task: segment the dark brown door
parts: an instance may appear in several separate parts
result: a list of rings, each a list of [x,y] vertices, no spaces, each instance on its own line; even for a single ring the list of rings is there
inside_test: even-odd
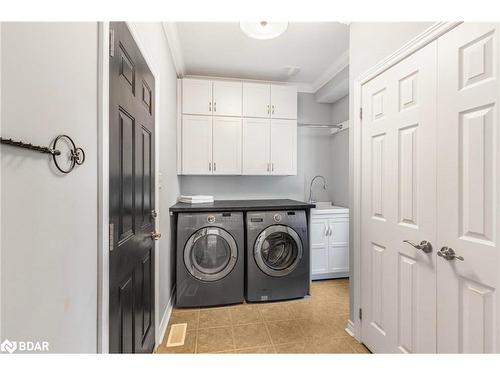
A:
[[[109,350],[113,353],[137,353],[152,352],[155,342],[154,273],[154,242],[151,235],[155,228],[154,209],[154,106],[155,80],[125,23],[111,23],[110,52],[110,81],[109,136],[110,152],[109,159],[110,193],[110,271]]]

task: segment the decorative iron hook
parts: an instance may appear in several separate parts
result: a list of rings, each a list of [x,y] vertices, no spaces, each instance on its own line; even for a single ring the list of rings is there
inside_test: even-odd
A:
[[[38,146],[30,143],[26,143],[21,141],[15,141],[10,138],[8,139],[4,139],[0,136],[0,143],[11,146],[18,147],[30,150],[48,154],[52,155],[53,160],[57,169],[64,174],[68,174],[74,169],[75,165],[82,165],[85,161],[85,153],[83,149],[76,146],[72,139],[66,135],[60,135],[56,137],[53,143],[53,147]],[[70,151],[70,165],[68,169],[61,168],[57,161],[57,157],[62,155],[61,151],[57,149],[57,142],[65,138],[71,144],[72,148]]]

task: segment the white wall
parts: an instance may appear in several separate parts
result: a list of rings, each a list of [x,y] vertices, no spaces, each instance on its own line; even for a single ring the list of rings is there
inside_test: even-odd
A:
[[[331,170],[328,162],[330,158],[329,129],[314,129],[298,128],[298,143],[297,176],[181,176],[181,194],[209,194],[214,195],[216,199],[252,199],[285,198],[304,200],[308,199],[310,179],[318,174],[325,176],[329,185],[331,181]],[[320,124],[329,124],[331,120],[331,104],[320,104],[316,102],[313,94],[298,93],[298,122]],[[318,183],[314,191],[316,200],[331,200],[331,196],[323,191]]]
[[[432,23],[422,22],[384,23],[355,22],[350,25],[350,92],[353,92],[353,84],[355,79],[380,61],[394,52],[407,42],[432,25]],[[349,141],[349,198],[350,206],[353,206],[353,202],[354,198],[353,193],[353,137]],[[351,215],[350,230],[350,241],[351,245],[350,254],[350,269],[353,270],[353,226]],[[359,108],[354,108],[353,103],[353,97],[351,94],[350,101],[350,106],[351,120],[358,115]],[[354,288],[350,288],[350,318],[353,322],[355,312],[353,309],[353,292]]]
[[[59,134],[68,134],[85,150],[87,158],[84,165],[78,167],[68,175],[62,176],[56,172],[48,156],[7,146],[1,147],[1,314],[2,340],[48,340],[52,352],[95,352],[97,347],[97,76],[98,30],[97,23],[2,23],[1,83],[2,135],[46,146]]]
[[[349,207],[349,129],[336,133],[330,137],[330,146],[331,152],[330,156],[331,172],[331,176],[330,191],[335,205]],[[343,122],[349,120],[349,97],[348,95],[333,103],[331,110],[331,114],[332,124],[338,124]]]
[[[160,76],[160,93],[159,97],[160,113],[159,135],[160,139],[160,146],[159,150],[161,182],[159,202],[160,210],[159,214],[160,222],[160,231],[162,235],[160,240],[159,263],[160,300],[159,307],[160,314],[159,319],[163,318],[168,305],[174,283],[175,251],[172,247],[171,228],[171,218],[169,214],[169,207],[175,203],[179,193],[179,182],[176,165],[176,104],[177,76],[169,48],[161,23],[133,23],[141,42],[149,55],[153,58],[156,69]]]

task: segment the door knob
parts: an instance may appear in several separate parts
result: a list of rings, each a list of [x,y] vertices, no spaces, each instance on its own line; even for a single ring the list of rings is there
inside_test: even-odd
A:
[[[425,240],[421,241],[419,245],[417,245],[408,240],[404,240],[403,242],[410,244],[410,245],[419,250],[421,250],[425,253],[431,253],[433,249],[431,243]]]
[[[157,241],[158,240],[161,238],[161,233],[154,231],[155,232],[151,232],[151,237],[152,239]]]
[[[447,247],[442,247],[437,253],[438,256],[442,257],[448,261],[456,259],[462,261],[464,261],[464,258],[462,256],[456,255],[455,251],[451,248]]]

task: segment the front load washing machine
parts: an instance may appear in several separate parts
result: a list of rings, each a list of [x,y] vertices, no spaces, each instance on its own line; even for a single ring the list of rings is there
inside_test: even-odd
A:
[[[243,212],[221,212],[217,213],[179,213],[177,227],[177,254],[176,267],[177,293],[176,303],[178,307],[196,307],[222,305],[240,303],[244,301],[244,227]]]
[[[283,300],[303,297],[309,294],[309,281],[310,283],[308,232],[306,212],[302,210],[292,211],[248,212],[246,217],[247,239],[246,299],[253,302]]]

